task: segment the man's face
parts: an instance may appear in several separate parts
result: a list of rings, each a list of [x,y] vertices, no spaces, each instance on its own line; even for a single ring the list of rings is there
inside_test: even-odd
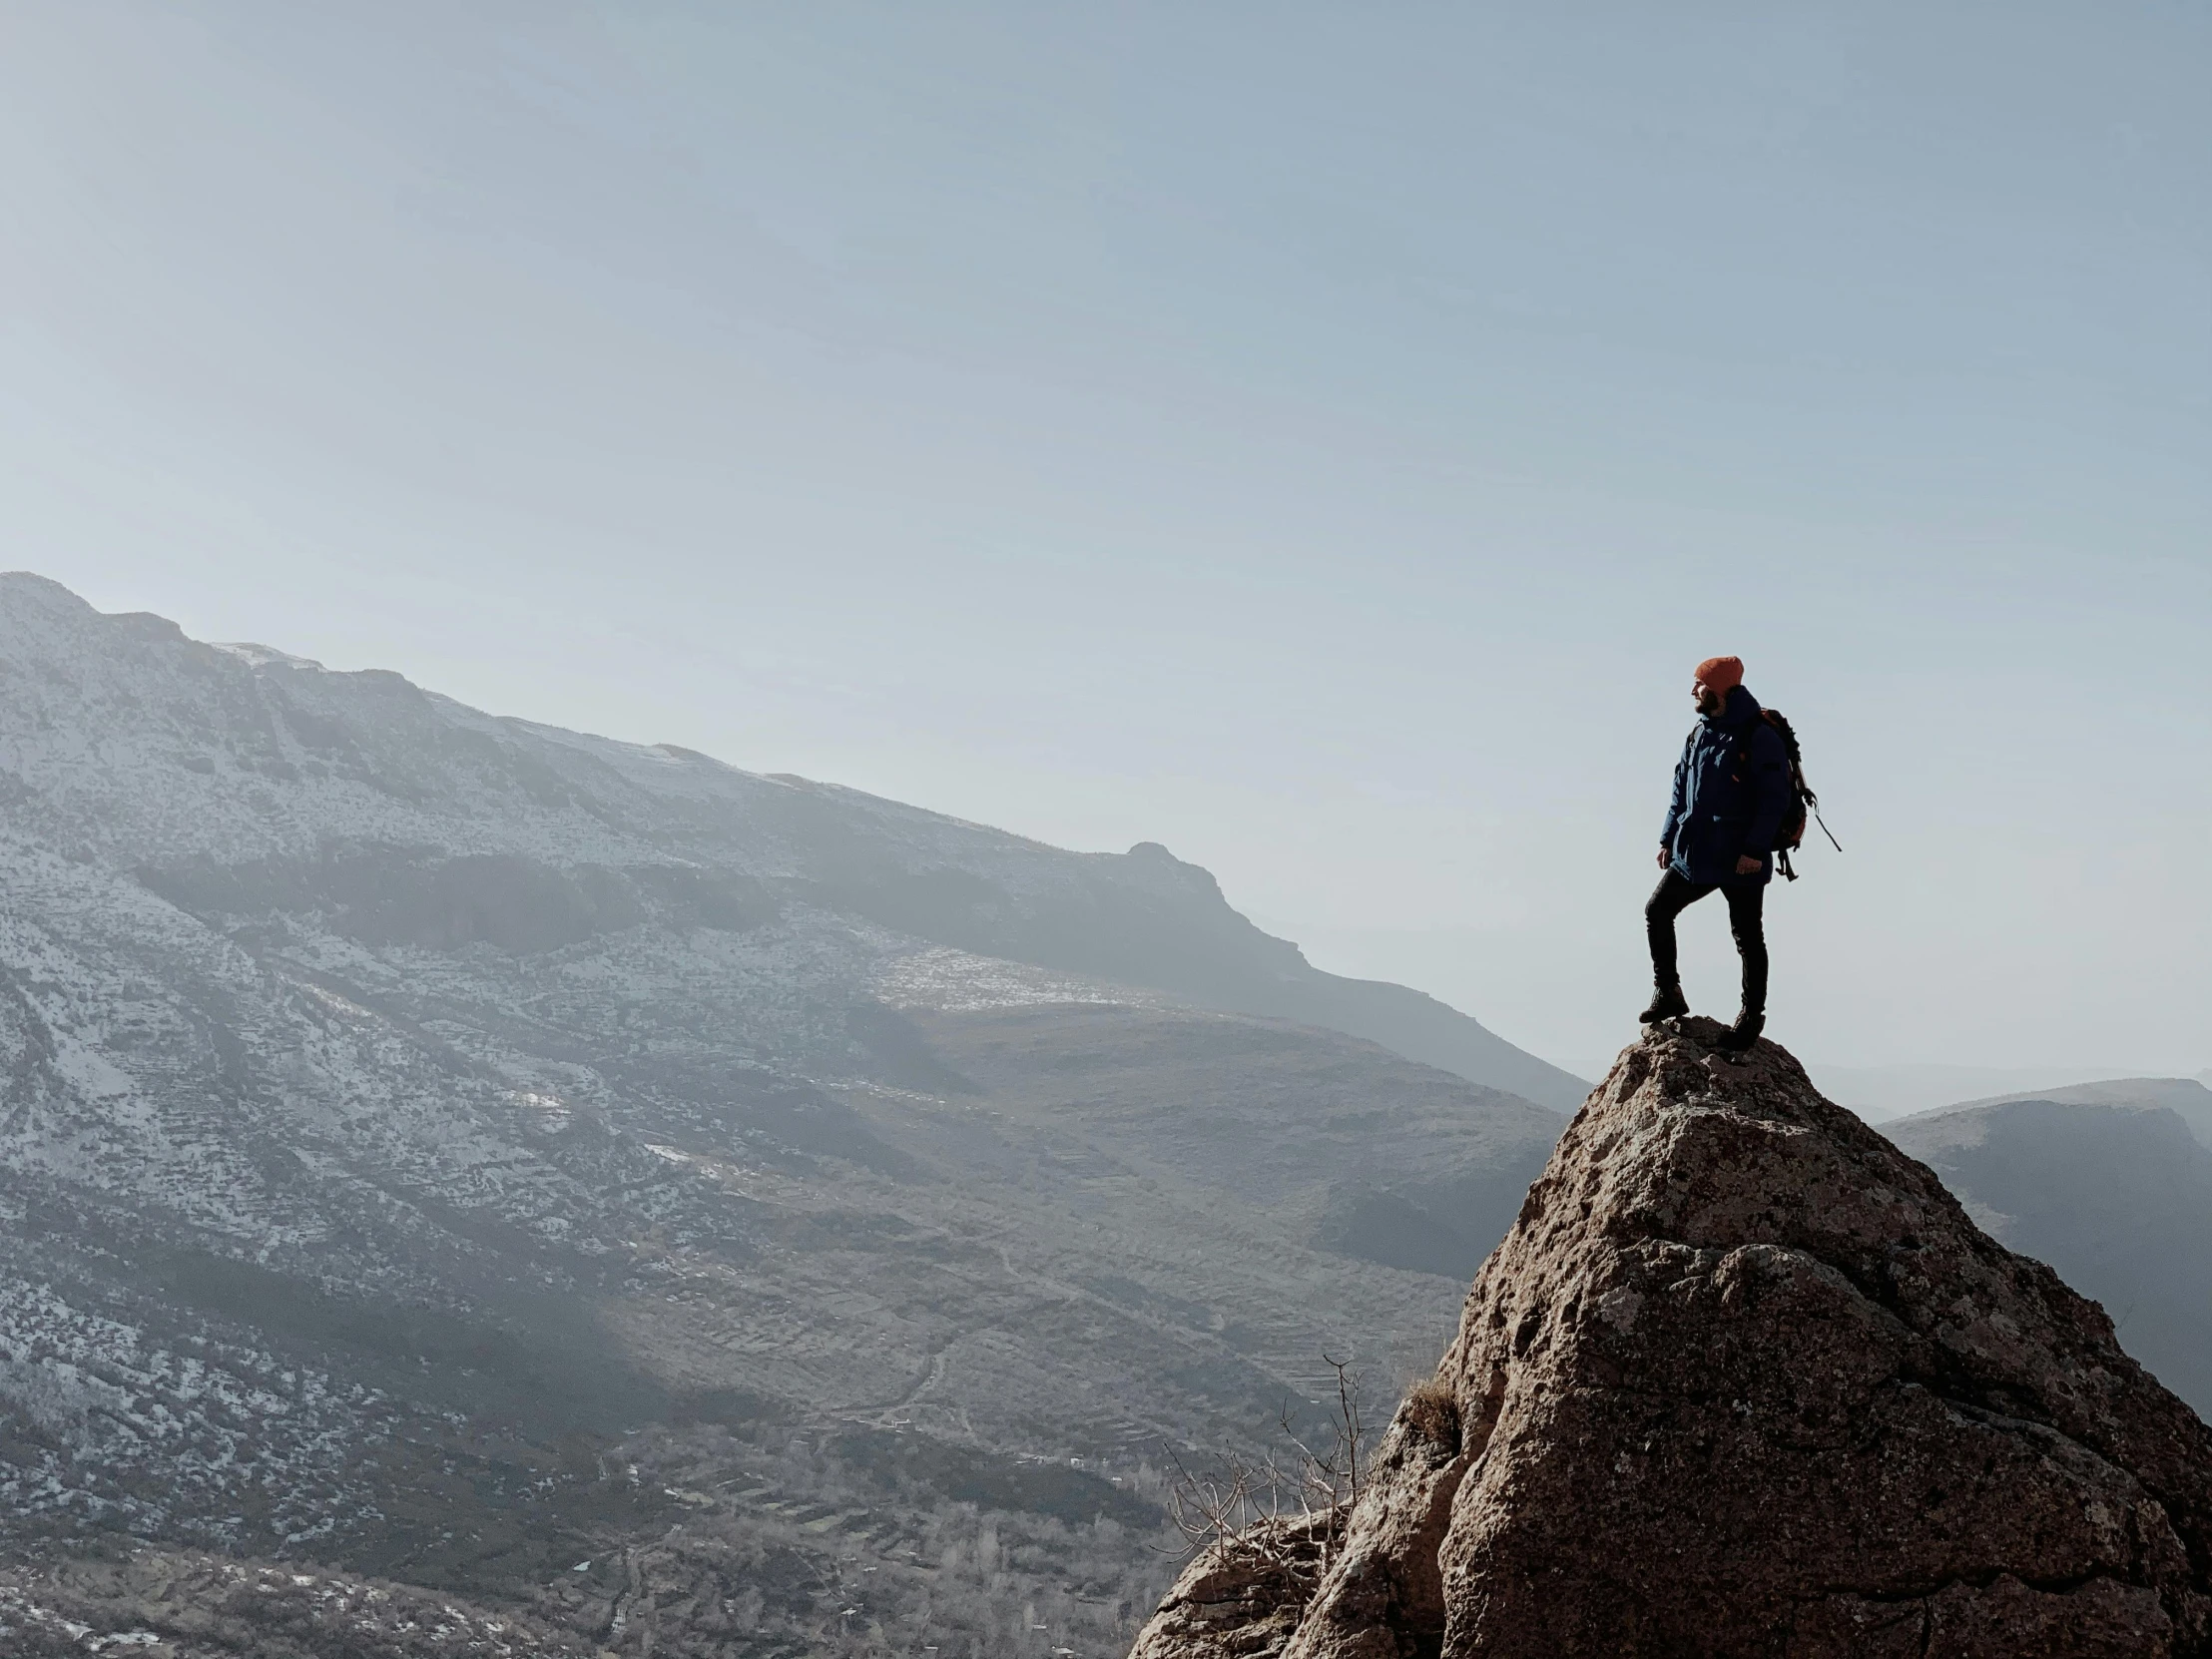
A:
[[[1696,707],[1701,714],[1716,715],[1722,712],[1725,706],[1725,698],[1723,694],[1701,680],[1693,681],[1693,699]]]

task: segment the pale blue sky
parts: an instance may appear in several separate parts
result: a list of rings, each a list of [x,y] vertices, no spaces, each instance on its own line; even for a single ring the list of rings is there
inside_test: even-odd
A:
[[[1796,717],[1846,851],[1773,896],[1777,1037],[1819,1059],[2191,1071],[2212,1064],[2212,13],[2187,5],[1520,7],[171,4],[17,0],[0,17],[0,559],[214,638],[256,638],[345,667],[380,665],[493,709],[835,780],[1086,848],[1160,838],[1327,965],[1420,983],[1556,1061],[1590,1072],[1630,1035],[1646,979],[1638,913],[1694,661],[1738,651],[1756,692]],[[1694,998],[1732,1012],[1723,916],[1685,917]]]

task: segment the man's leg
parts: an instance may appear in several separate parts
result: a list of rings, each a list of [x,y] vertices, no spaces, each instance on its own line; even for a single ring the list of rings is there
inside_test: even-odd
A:
[[[1645,1024],[1686,1013],[1689,1009],[1680,989],[1675,920],[1680,911],[1711,891],[1712,887],[1695,884],[1669,867],[1646,904],[1647,939],[1653,963],[1655,993],[1652,1003],[1640,1018]]]
[[[1725,887],[1730,914],[1731,929],[1742,960],[1742,1007],[1748,1011],[1764,1015],[1768,995],[1769,957],[1763,931],[1763,884],[1749,883]]]
[[[1763,1030],[1768,992],[1769,958],[1763,931],[1763,883],[1749,883],[1725,887],[1730,914],[1731,927],[1742,961],[1742,1006],[1728,1046],[1747,1050]]]

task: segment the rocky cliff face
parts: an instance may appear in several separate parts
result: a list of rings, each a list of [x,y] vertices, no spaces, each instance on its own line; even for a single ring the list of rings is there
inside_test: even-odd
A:
[[[1257,1571],[1232,1548],[1194,1564],[1136,1645],[1136,1658],[1569,1655],[1840,1656],[2200,1655],[2212,1652],[2212,1430],[2124,1354],[2102,1309],[1982,1233],[1931,1172],[1815,1091],[1792,1056],[1768,1042],[1738,1066],[1711,1051],[1712,1022],[1691,1020],[1627,1048],[1564,1136],[1511,1232],[1479,1272],[1435,1383],[1399,1411],[1333,1559],[1317,1574]]]

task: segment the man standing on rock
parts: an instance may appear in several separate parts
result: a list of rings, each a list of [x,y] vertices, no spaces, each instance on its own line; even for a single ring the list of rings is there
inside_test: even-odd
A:
[[[1791,801],[1791,766],[1782,736],[1760,717],[1760,706],[1743,685],[1743,664],[1733,656],[1702,661],[1695,671],[1693,698],[1701,719],[1688,736],[1675,773],[1657,860],[1665,872],[1646,906],[1647,933],[1653,962],[1655,994],[1640,1018],[1646,1024],[1688,1013],[1678,974],[1675,918],[1684,908],[1719,888],[1726,896],[1731,926],[1742,960],[1742,1007],[1722,1046],[1736,1052],[1748,1050],[1764,1028],[1769,968],[1762,913],[1764,890],[1773,873],[1772,846]]]

